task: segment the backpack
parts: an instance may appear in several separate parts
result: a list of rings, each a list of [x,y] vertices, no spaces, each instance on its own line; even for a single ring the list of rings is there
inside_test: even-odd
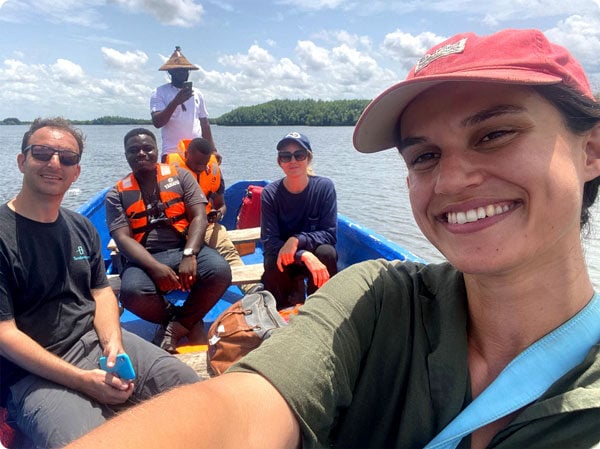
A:
[[[220,375],[231,365],[258,346],[271,335],[274,330],[287,325],[287,321],[277,311],[275,298],[270,292],[264,290],[246,295],[223,311],[210,327],[208,333],[208,347],[207,356],[208,366],[213,375]]]
[[[260,226],[261,196],[263,188],[262,186],[248,185],[237,216],[237,229],[242,229],[256,227]]]

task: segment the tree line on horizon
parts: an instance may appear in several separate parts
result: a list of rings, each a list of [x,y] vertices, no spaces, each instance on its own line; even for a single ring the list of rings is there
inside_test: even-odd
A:
[[[275,100],[252,106],[239,107],[216,118],[210,118],[211,124],[225,126],[354,126],[360,115],[370,100],[338,100],[328,101],[307,99],[305,100]],[[152,121],[148,119],[136,119],[118,116],[105,116],[90,120],[70,120],[74,125],[152,125]],[[21,125],[32,123],[13,117],[9,117],[0,121],[0,125]]]
[[[216,124],[224,126],[244,126],[248,125],[263,126],[296,126],[300,125],[313,126],[354,126],[360,115],[370,100],[342,100],[326,101],[305,99],[307,100],[274,100],[254,106],[239,107],[215,119]]]

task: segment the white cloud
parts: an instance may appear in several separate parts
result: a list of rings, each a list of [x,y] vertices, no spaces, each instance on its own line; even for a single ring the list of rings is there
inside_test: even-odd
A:
[[[130,72],[136,72],[144,70],[144,67],[148,60],[148,57],[145,52],[139,51],[132,52],[128,51],[123,53],[111,48],[103,47],[101,49],[106,64],[110,67],[118,70]]]
[[[382,53],[401,63],[403,67],[407,70],[430,48],[446,38],[430,32],[424,32],[417,35],[413,35],[399,30],[386,34],[381,46]]]
[[[140,11],[145,12],[153,16],[160,22],[167,25],[186,27],[192,27],[200,23],[204,13],[204,9],[202,5],[197,3],[193,0],[110,0],[110,2],[115,3],[123,7],[132,12],[139,13]]]
[[[600,19],[596,16],[583,16],[575,15],[559,22],[556,27],[545,31],[546,36],[551,40],[564,46],[570,50],[577,59],[587,62],[588,69],[595,71],[600,70],[600,60],[597,58],[600,53]]]
[[[542,0],[514,0],[492,1],[484,2],[477,0],[457,0],[450,2],[446,0],[423,0],[415,2],[411,2],[411,6],[416,9],[432,11],[439,13],[459,13],[463,14],[467,11],[469,15],[488,15],[491,17],[497,18],[500,22],[508,20],[520,20],[544,17],[561,16],[579,13],[594,7],[595,0],[582,0],[556,1],[550,2]],[[406,5],[397,5],[401,7]]]
[[[116,5],[133,14],[145,13],[152,16],[161,23],[166,25],[186,27],[192,27],[200,23],[204,13],[204,9],[202,5],[193,0],[51,0],[31,0],[11,1],[1,0],[2,14],[0,20],[19,22],[28,22],[35,19],[39,19],[53,23],[70,23],[88,28],[107,29],[110,25],[105,22],[104,8]]]
[[[117,78],[113,79],[95,78],[86,72],[81,66],[66,59],[57,59],[53,64],[28,64],[15,59],[4,60],[0,68],[0,97],[3,103],[20,105],[19,110],[8,115],[17,116],[23,119],[30,119],[37,116],[60,115],[75,119],[89,119],[106,115],[122,115],[136,118],[149,116],[148,101],[151,89],[146,82],[136,83],[126,78]]]
[[[504,2],[413,0],[409,2],[337,0],[275,0],[267,5],[274,10],[271,18],[262,14],[265,2],[257,2],[255,19],[260,18],[261,33],[251,34],[250,16],[240,19],[241,3],[231,1],[220,4],[218,0],[42,0],[0,1],[0,20],[6,20],[9,15],[20,20],[35,14],[54,23],[67,19],[98,28],[116,12],[136,26],[149,26],[164,42],[164,36],[194,34],[178,41],[183,43],[183,53],[201,69],[190,73],[190,79],[204,93],[211,116],[218,116],[238,106],[256,104],[278,98],[309,98],[325,100],[352,98],[371,98],[406,75],[409,68],[431,47],[444,39],[441,35],[447,28],[433,24],[432,18],[442,20],[462,14],[480,33],[500,27],[531,23],[536,16],[545,18],[534,23],[548,25],[546,32],[550,39],[566,46],[583,62],[587,71],[600,71],[600,0],[575,0],[545,3],[531,0],[508,0]],[[0,105],[21,105],[16,113],[8,106],[0,116],[15,115],[28,120],[27,108],[37,108],[36,115],[62,114],[77,119],[95,118],[105,114],[148,118],[150,90],[169,79],[154,60],[150,68],[148,54],[136,48],[155,48],[156,42],[139,41],[135,30],[129,34],[78,31],[66,37],[79,40],[90,48],[89,55],[79,56],[65,46],[62,52],[48,53],[47,60],[28,47],[5,51],[0,62]],[[367,14],[398,14],[402,17],[415,10],[424,11],[421,24],[389,32],[384,37],[372,31],[370,36],[352,33],[357,16],[362,21]],[[268,24],[281,25],[275,20],[278,13],[283,17],[302,14],[311,18],[331,15],[335,29],[322,28],[324,21],[314,20],[314,26],[293,36],[272,33]],[[222,10],[231,11],[226,17],[228,35],[214,35],[215,24],[223,25],[215,16]],[[353,8],[352,22],[337,21],[344,11]],[[196,25],[190,31],[159,26],[163,24],[183,26]],[[600,90],[600,76],[592,74],[590,78],[597,79],[595,92]],[[29,64],[22,61],[37,61],[42,58],[46,64]],[[564,14],[578,8],[586,14]],[[414,29],[444,31],[414,33]],[[233,42],[243,45],[226,51]],[[206,15],[208,24],[199,26]],[[205,62],[204,66],[195,62],[193,58]],[[139,20],[134,13],[147,16]],[[439,11],[447,13],[440,19]],[[234,23],[244,23],[234,29]],[[206,13],[200,2],[207,6]],[[278,9],[274,5],[287,5]]]
[[[242,54],[226,55],[219,58],[218,62],[222,65],[240,69],[245,72],[260,74],[260,72],[266,70],[275,60],[273,56],[266,50],[262,48],[257,44],[253,44],[249,49],[247,54]]]
[[[81,66],[70,61],[63,59],[58,59],[56,63],[50,66],[50,72],[54,75],[55,79],[66,84],[77,84],[82,83],[85,79],[85,75],[84,71]]]
[[[81,26],[88,28],[106,28],[102,20],[97,8],[105,3],[103,0],[22,0],[6,2],[2,9],[2,20],[24,23],[30,22],[36,20],[53,23],[66,23]]]
[[[322,70],[330,65],[329,57],[330,58],[329,52],[326,48],[319,47],[311,41],[298,41],[296,48],[296,53],[302,65],[309,71],[314,70],[318,71]]]
[[[347,45],[360,47],[369,50],[371,47],[371,39],[367,36],[361,36],[354,34],[352,34],[344,30],[338,30],[334,34],[338,42],[347,44]]]
[[[44,66],[36,65],[28,65],[18,60],[12,59],[4,60],[4,69],[0,68],[0,79],[8,83],[29,84],[33,84],[37,82],[38,78],[37,74],[45,70]],[[46,76],[45,71],[42,75]]]
[[[379,68],[377,62],[370,56],[362,53],[355,49],[344,44],[332,50],[332,65],[335,69],[333,73],[334,78],[345,85],[355,85],[371,81]]]

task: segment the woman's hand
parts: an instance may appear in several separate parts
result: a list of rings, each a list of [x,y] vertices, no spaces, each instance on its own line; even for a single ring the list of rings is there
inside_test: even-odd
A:
[[[310,272],[312,276],[314,284],[319,288],[326,283],[330,279],[330,275],[326,267],[312,252],[304,251],[301,258],[302,261]]]
[[[282,272],[284,271],[284,267],[288,265],[293,264],[295,260],[295,255],[297,251],[298,245],[298,237],[291,236],[284,244],[279,251],[277,261],[277,265],[278,269]]]

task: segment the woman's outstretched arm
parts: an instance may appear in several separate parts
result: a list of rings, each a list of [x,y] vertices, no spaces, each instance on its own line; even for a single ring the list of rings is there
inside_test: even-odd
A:
[[[300,432],[298,423],[293,413],[277,390],[264,378],[257,374],[239,373],[229,373],[206,381],[174,389],[124,412],[69,445],[66,449],[105,449],[110,446],[124,449],[203,448],[248,448],[278,448],[297,449],[300,443]]]

